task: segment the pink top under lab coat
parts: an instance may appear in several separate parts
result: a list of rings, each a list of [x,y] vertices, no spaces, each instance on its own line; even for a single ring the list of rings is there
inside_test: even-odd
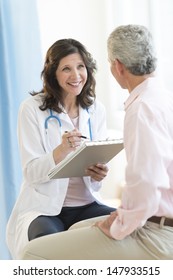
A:
[[[149,78],[139,85],[133,90],[125,103],[125,110],[126,112],[124,124],[124,144],[127,158],[126,177],[126,184],[123,189],[122,202],[121,207],[117,209],[118,215],[111,226],[110,231],[113,238],[121,240],[139,227],[143,226],[148,218],[152,216],[164,216],[173,218],[173,94],[166,91],[158,79],[154,78]]]

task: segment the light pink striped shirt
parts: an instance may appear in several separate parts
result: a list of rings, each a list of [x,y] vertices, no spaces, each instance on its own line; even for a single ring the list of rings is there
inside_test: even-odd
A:
[[[125,103],[125,110],[126,112],[124,124],[124,144],[127,158],[126,177],[126,184],[123,189],[122,202],[121,207],[117,208],[118,215],[111,226],[110,231],[113,238],[121,240],[139,227],[143,226],[147,219],[152,216],[164,216],[173,218],[173,93],[167,92],[157,78],[149,78],[139,85],[133,90]]]

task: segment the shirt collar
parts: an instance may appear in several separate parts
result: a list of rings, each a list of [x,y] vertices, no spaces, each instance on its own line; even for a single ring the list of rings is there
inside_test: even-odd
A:
[[[146,89],[147,84],[156,79],[157,78],[151,77],[153,78],[148,78],[141,83],[132,90],[128,98],[127,99],[124,103],[124,110],[127,111],[128,107],[137,99],[143,90],[145,87]]]

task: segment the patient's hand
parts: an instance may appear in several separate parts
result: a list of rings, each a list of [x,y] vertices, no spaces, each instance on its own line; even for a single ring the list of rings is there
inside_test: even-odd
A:
[[[109,216],[107,216],[109,217],[101,221],[96,222],[94,226],[96,226],[106,235],[111,238],[112,238],[111,234],[110,233],[110,228],[113,222],[117,216],[118,216],[117,211],[112,212]]]

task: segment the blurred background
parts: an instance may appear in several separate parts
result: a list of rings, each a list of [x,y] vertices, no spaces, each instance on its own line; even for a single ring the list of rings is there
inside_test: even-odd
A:
[[[97,62],[98,70],[96,76],[97,85],[96,88],[97,98],[104,103],[107,111],[107,121],[110,137],[121,137],[124,117],[123,104],[128,95],[128,93],[120,88],[111,75],[107,58],[107,51],[106,44],[107,38],[112,30],[119,25],[126,24],[141,24],[147,26],[153,34],[158,58],[158,74],[166,85],[168,89],[173,90],[172,68],[173,62],[173,0],[132,0],[0,0],[0,126],[1,130],[0,145],[1,149],[0,160],[0,260],[7,260],[11,258],[7,249],[5,239],[5,234],[6,224],[16,199],[19,193],[22,176],[18,148],[16,131],[18,110],[21,101],[28,97],[30,91],[35,90],[40,90],[42,87],[40,76],[42,69],[45,56],[47,50],[56,40],[64,38],[73,38],[82,42],[93,56]],[[108,176],[103,184],[102,194],[109,204],[118,206],[124,181],[124,173],[126,161],[123,150],[116,158],[111,161]]]

